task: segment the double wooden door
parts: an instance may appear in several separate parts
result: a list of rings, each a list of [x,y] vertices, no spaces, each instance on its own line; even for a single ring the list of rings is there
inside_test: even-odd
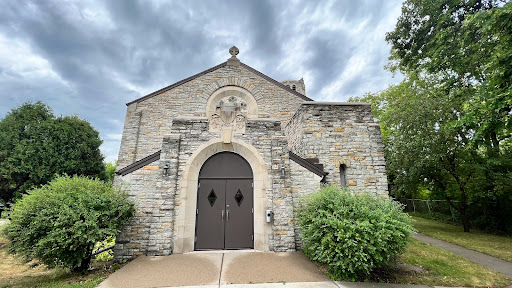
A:
[[[224,249],[249,249],[254,247],[253,234],[253,188],[252,169],[249,176],[247,169],[248,163],[239,155],[227,152],[223,152],[215,155],[206,161],[200,173],[197,198],[195,250]],[[217,176],[224,176],[223,178]],[[225,176],[232,176],[227,178]]]

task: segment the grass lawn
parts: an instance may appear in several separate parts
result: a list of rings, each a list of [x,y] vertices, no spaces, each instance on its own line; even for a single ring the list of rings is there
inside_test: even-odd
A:
[[[422,284],[432,286],[484,286],[488,287],[493,286],[504,286],[511,283],[512,280],[501,274],[481,266],[452,253],[424,243],[412,238],[404,253],[398,257],[397,262],[400,263],[424,267],[428,271],[424,273],[399,273],[393,275],[398,283]]]
[[[107,277],[112,272],[109,265],[104,262],[92,262],[93,270],[85,275],[70,272],[64,269],[48,269],[42,265],[33,267],[33,263],[25,264],[20,263],[18,259],[13,258],[12,256],[7,254],[6,248],[7,240],[0,237],[0,288],[13,287],[30,287],[53,288],[65,288],[94,287]]]
[[[473,229],[468,233],[463,232],[463,227],[434,221],[418,217],[412,217],[414,227],[421,233],[455,244],[477,251],[502,259],[506,261],[512,262],[512,237],[487,234],[481,231]]]

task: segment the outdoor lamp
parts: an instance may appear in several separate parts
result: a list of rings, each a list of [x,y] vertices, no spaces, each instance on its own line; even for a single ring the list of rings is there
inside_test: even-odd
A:
[[[170,169],[170,164],[168,161],[163,168],[164,170],[164,176],[167,176],[168,172],[169,167]]]

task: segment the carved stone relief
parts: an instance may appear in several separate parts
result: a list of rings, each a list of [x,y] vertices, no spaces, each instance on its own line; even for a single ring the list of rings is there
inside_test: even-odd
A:
[[[232,134],[237,133],[245,133],[245,130],[247,118],[247,104],[240,97],[234,96],[226,96],[219,101],[216,105],[215,112],[211,114],[209,121],[210,122],[209,129],[210,132],[221,132],[224,138],[228,137],[231,138]]]

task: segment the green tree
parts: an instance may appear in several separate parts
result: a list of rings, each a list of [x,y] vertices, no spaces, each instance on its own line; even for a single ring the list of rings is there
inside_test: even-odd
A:
[[[117,161],[113,161],[115,162],[109,162],[105,163],[105,182],[110,184],[111,185],[112,185],[114,180],[116,167],[117,165]]]
[[[512,152],[511,148],[512,126],[512,63],[512,2],[492,0],[436,0],[432,1],[408,0],[403,3],[402,12],[395,29],[387,34],[386,40],[392,45],[389,70],[402,72],[407,77],[401,84],[394,86],[379,94],[365,97],[372,103],[375,114],[381,119],[391,173],[390,182],[398,193],[408,193],[426,187],[434,190],[432,197],[445,198],[460,212],[464,223],[465,231],[469,231],[469,217],[466,212],[471,205],[483,205],[492,201],[498,201],[498,209],[512,199]],[[459,200],[458,204],[451,200]]]
[[[82,271],[88,269],[91,259],[93,250],[96,243],[116,236],[134,213],[134,205],[128,200],[128,196],[116,187],[97,179],[75,176],[60,176],[44,186],[29,191],[27,195],[15,203],[12,208],[11,220],[6,229],[6,234],[9,241],[8,251],[20,257],[26,261],[37,260],[50,267],[62,266],[77,271]]]
[[[452,124],[463,116],[463,109],[464,99],[457,94],[453,94],[436,83],[436,79],[420,78],[410,75],[401,84],[390,87],[386,90],[376,95],[367,95],[362,101],[369,99],[372,105],[376,107],[376,116],[380,119],[385,139],[388,172],[391,176],[392,194],[396,195],[404,194],[408,197],[427,186],[432,192],[434,197],[448,200],[451,206],[460,212],[465,231],[469,231],[470,224],[469,220],[468,209],[480,199],[479,193],[485,185],[484,170],[482,166],[482,156],[469,145],[469,140],[472,135],[472,131]]]
[[[57,175],[65,174],[72,175],[81,175],[105,178],[105,169],[103,163],[103,157],[100,152],[99,147],[102,142],[99,137],[99,133],[86,121],[75,116],[64,116],[56,117],[48,106],[40,102],[35,103],[26,103],[12,110],[0,122],[0,197],[7,203],[19,197],[30,189],[47,183]]]
[[[507,1],[489,0],[437,0],[431,1],[409,0],[404,2],[395,30],[387,34],[386,39],[392,46],[390,68],[406,74],[410,72],[421,74],[436,75],[436,82],[442,84],[452,92],[456,91],[467,100],[464,106],[465,116],[457,121],[459,125],[463,125],[475,132],[470,143],[480,148],[490,157],[499,158],[501,144],[510,141],[512,130],[511,112],[512,108],[512,31],[512,4]]]

